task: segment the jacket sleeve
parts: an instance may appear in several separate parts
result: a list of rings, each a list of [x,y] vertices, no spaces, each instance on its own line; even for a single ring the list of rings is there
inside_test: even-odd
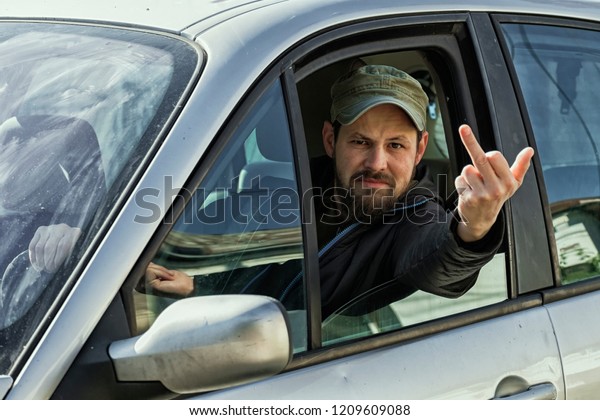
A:
[[[397,230],[397,235],[391,255],[394,277],[394,281],[441,296],[453,298],[460,297],[474,285],[481,268],[494,257],[502,242],[505,222],[502,211],[496,222],[486,236],[479,241],[468,243],[461,240],[456,233],[458,219],[456,214],[444,211],[433,202],[425,212],[404,224],[403,228]],[[406,246],[406,241],[400,238],[411,238],[410,246]],[[422,215],[428,215],[427,219]]]

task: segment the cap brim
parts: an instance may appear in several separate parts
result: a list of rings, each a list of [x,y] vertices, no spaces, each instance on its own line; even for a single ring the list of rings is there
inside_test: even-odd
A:
[[[336,119],[341,125],[349,125],[353,123],[368,111],[377,106],[384,104],[390,104],[395,105],[402,109],[409,117],[413,122],[415,126],[419,131],[423,131],[425,128],[425,121],[420,121],[420,118],[414,114],[406,104],[394,98],[382,95],[366,99],[345,109],[341,110]]]

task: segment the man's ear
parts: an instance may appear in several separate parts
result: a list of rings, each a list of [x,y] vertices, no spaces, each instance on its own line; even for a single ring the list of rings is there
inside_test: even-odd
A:
[[[428,142],[428,133],[427,131],[423,131],[422,136],[417,148],[417,152],[415,162],[415,166],[420,162],[425,152]]]
[[[326,120],[323,125],[322,131],[322,135],[323,145],[328,156],[333,158],[334,150],[334,141],[335,143],[334,129],[332,123]]]

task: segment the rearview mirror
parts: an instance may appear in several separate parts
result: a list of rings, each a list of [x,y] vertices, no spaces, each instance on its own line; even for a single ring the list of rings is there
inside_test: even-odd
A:
[[[160,314],[150,329],[140,336],[112,343],[108,349],[119,381],[158,381],[171,391],[181,394],[214,390],[255,381],[281,372],[291,360],[292,350],[288,318],[285,309],[277,300],[265,296],[245,295],[219,295],[189,298],[177,301]]]

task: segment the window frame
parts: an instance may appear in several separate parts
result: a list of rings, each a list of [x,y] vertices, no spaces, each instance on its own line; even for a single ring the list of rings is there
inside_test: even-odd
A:
[[[507,44],[503,35],[502,24],[526,24],[552,26],[595,31],[600,33],[600,24],[566,18],[509,14],[492,14],[491,18],[507,63],[507,67],[512,81],[528,140],[532,147],[536,148],[536,140],[523,93],[520,88],[519,79],[509,54]],[[546,186],[539,157],[535,155],[534,162],[536,179],[539,186],[540,197],[543,207],[543,214],[549,250],[551,268],[554,281],[552,287],[542,292],[545,304],[598,290],[600,290],[600,276],[593,277],[567,285],[562,285],[559,263],[557,246],[554,233],[553,224]]]
[[[501,57],[493,29],[489,23],[489,14],[481,13],[477,19],[468,13],[443,14],[376,19],[352,24],[325,32],[300,46],[284,60],[295,68],[294,81],[298,83],[314,71],[342,58],[400,50],[394,42],[403,39],[402,50],[427,46],[421,41],[415,41],[414,35],[401,34],[421,25],[461,24],[468,36],[453,53],[447,55],[452,61],[451,69],[458,73],[452,75],[455,93],[460,99],[455,111],[458,115],[450,119],[449,127],[444,119],[446,134],[452,140],[454,147],[449,146],[450,157],[455,162],[466,163],[468,158],[466,151],[458,149],[456,158],[452,153],[461,142],[455,134],[460,123],[468,120],[479,134],[485,147],[502,148],[502,144],[493,144],[495,139],[504,138],[506,130],[501,130],[493,112],[495,108],[511,99],[502,98],[496,104],[490,102],[490,81],[480,68],[486,68],[485,61],[491,59],[481,52],[484,39],[494,51],[496,62]],[[286,370],[292,370],[420,337],[541,305],[541,296],[536,293],[520,296],[522,292],[517,279],[521,276],[526,277],[527,271],[521,273],[515,265],[517,249],[512,229],[513,211],[508,203],[505,208],[507,224],[507,275],[509,279],[509,299],[504,302],[454,315],[398,330],[336,345],[297,355]],[[299,115],[300,103],[290,103],[292,115]],[[302,119],[294,118],[290,120],[293,126],[302,125]],[[519,116],[518,124],[510,129],[519,131],[523,139]],[[474,109],[489,109],[490,113],[475,113]],[[440,39],[435,35],[424,35],[423,39]],[[506,77],[501,86],[497,86],[497,90],[506,89]],[[505,75],[506,69],[503,62],[499,72]],[[381,34],[387,31],[394,34],[391,38]],[[309,341],[320,342],[320,337],[313,337]],[[322,54],[318,51],[328,48],[330,52]],[[468,57],[464,57],[465,48],[470,50]],[[351,41],[359,36],[361,41],[353,43]],[[314,283],[314,278],[308,278],[309,283]],[[442,111],[449,115],[447,108]],[[523,251],[518,254],[524,258]]]

